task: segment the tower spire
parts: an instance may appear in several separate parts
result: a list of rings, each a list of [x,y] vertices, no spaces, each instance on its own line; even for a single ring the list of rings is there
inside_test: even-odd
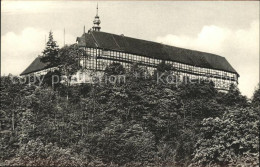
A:
[[[97,17],[98,15],[98,2],[97,2],[96,15]]]
[[[97,4],[96,11],[96,15],[93,22],[94,23],[93,28],[92,26],[93,31],[100,31],[101,28],[100,25],[101,22],[98,15],[98,2]]]

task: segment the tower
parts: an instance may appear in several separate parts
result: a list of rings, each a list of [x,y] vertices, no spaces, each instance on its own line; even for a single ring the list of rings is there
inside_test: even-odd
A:
[[[101,22],[98,15],[98,3],[97,5],[97,9],[96,7],[97,10],[95,18],[93,22],[94,23],[93,28],[92,26],[93,31],[100,31],[101,28],[100,25]]]

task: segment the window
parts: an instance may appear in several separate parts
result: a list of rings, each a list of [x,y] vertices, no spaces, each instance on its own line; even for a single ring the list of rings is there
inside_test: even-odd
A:
[[[137,56],[135,54],[134,56],[134,60],[136,63],[137,59]]]
[[[139,61],[137,62],[142,61],[142,57],[141,56],[137,56],[137,61]]]
[[[149,61],[149,58],[145,57],[145,61],[148,65]]]
[[[188,68],[188,71],[192,72],[192,68],[193,69],[190,65]]]
[[[224,76],[227,76],[227,72],[224,72]]]
[[[125,53],[121,53],[121,59],[126,60],[126,54]]]

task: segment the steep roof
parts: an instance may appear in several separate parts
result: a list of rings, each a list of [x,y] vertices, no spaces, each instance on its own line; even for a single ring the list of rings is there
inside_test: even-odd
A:
[[[195,66],[225,71],[234,73],[238,74],[236,71],[229,63],[225,58],[214,54],[191,50],[172,46],[154,42],[133,38],[122,35],[117,35],[109,33],[93,31],[88,32],[77,38],[78,46],[83,46],[95,48],[99,48],[107,50],[111,50],[125,52],[133,54],[145,56],[147,57],[173,61]]]
[[[47,68],[48,63],[47,65],[47,63],[43,63],[40,59],[40,57],[36,57],[36,58],[23,72],[19,75],[25,75],[30,73],[39,71],[44,69]]]
[[[112,50],[116,51],[125,52],[133,54],[145,56],[147,57],[173,61],[195,66],[207,68],[220,70],[234,73],[238,74],[236,71],[229,63],[225,58],[214,54],[208,53],[192,50],[176,47],[154,42],[128,37],[121,35],[117,35],[103,32],[99,32],[91,31],[90,33],[86,33],[81,36],[77,38],[78,45],[83,46],[108,50]],[[47,68],[48,64],[41,62],[40,57],[38,57],[19,75],[25,75],[30,73],[39,71]]]

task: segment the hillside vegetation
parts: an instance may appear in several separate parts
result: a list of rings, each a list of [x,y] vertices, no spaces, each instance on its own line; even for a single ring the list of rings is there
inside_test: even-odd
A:
[[[127,74],[126,83],[114,83],[71,85],[58,84],[54,86],[48,85],[48,76],[45,80],[45,86],[36,86],[10,82],[18,78],[10,76],[1,77],[1,103],[0,118],[1,122],[0,155],[0,164],[5,165],[42,166],[186,166],[237,166],[238,164],[248,166],[259,166],[259,144],[258,140],[259,116],[259,87],[256,91],[251,103],[243,96],[233,84],[227,93],[217,92],[212,82],[190,83],[184,83],[178,86],[164,83],[157,83],[153,76],[147,78],[142,75],[142,69],[136,66]],[[113,64],[105,70],[107,75],[119,74]],[[136,70],[140,74],[138,78],[132,75]],[[164,72],[165,70],[157,69]]]

